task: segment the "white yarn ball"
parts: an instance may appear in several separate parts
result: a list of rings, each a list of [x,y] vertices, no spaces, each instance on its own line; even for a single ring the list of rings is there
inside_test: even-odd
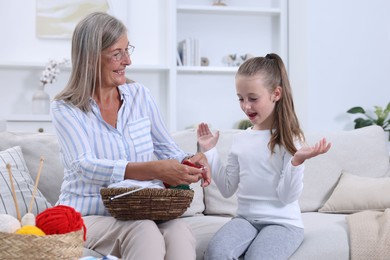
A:
[[[28,213],[24,215],[21,220],[21,224],[22,228],[24,226],[35,226],[36,224],[35,217],[33,213]]]
[[[17,218],[14,217],[10,215],[4,214],[0,214],[0,232],[9,233],[14,233],[19,229],[21,228],[21,225]]]

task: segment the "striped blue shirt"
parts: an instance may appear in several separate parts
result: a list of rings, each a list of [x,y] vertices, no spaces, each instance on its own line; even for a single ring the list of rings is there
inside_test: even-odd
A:
[[[118,87],[123,104],[118,111],[117,127],[115,128],[105,122],[102,117],[97,103],[90,97],[90,103],[92,107],[91,112],[84,112],[72,105],[63,101],[54,100],[51,105],[51,114],[53,122],[60,143],[60,154],[64,169],[64,177],[58,204],[68,205],[74,208],[84,216],[89,215],[109,215],[102,202],[99,188],[106,187],[112,183],[124,180],[125,169],[128,162],[146,162],[154,159],[154,155],[159,159],[175,159],[180,161],[187,155],[175,143],[167,130],[157,106],[148,89],[139,83],[124,84]]]

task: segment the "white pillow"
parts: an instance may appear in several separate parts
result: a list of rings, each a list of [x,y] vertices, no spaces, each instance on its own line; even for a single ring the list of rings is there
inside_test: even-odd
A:
[[[17,218],[17,214],[12,193],[12,188],[7,167],[8,162],[11,166],[11,170],[13,178],[13,183],[21,217],[23,217],[28,211],[34,189],[34,182],[30,175],[23,156],[20,146],[16,146],[0,152],[0,213],[11,215]],[[52,206],[41,193],[37,188],[31,211],[36,217],[37,214]]]
[[[188,209],[183,213],[182,217],[186,217],[198,215],[202,215],[205,208],[203,201],[203,189],[201,186],[201,181],[198,181],[200,182],[190,184],[190,187],[193,191],[194,189],[194,196],[192,201]]]
[[[326,202],[323,207],[319,209],[319,212],[328,213],[354,213],[366,210],[378,210],[382,211],[390,207],[390,177],[377,178],[365,177],[355,175],[345,172],[343,172],[338,183],[330,197]]]

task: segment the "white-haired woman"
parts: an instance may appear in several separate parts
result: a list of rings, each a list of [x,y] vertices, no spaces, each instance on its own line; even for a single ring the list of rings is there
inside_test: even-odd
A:
[[[209,167],[201,169],[180,164],[189,154],[182,151],[175,143],[169,134],[161,118],[159,110],[148,89],[139,83],[126,81],[125,70],[131,63],[130,55],[135,48],[129,42],[125,25],[116,18],[105,13],[92,13],[78,23],[73,34],[72,43],[72,69],[68,84],[55,98],[51,105],[51,114],[61,148],[61,158],[64,165],[64,178],[58,203],[73,207],[82,214],[87,230],[87,239],[84,246],[105,255],[114,255],[123,259],[179,259],[195,259],[195,240],[190,229],[185,223],[178,219],[157,224],[151,220],[129,221],[119,221],[109,215],[101,200],[100,188],[128,179],[142,181],[158,180],[170,185],[189,184],[204,179],[204,187],[210,183]],[[189,160],[208,167],[207,158],[201,153],[197,153]],[[153,161],[153,154],[159,159]]]

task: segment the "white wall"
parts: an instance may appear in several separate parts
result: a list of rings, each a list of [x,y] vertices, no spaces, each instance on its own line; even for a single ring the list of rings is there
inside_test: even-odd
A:
[[[340,130],[353,128],[353,116],[344,112],[349,108],[357,104],[370,109],[375,105],[386,105],[390,100],[388,77],[390,73],[390,17],[387,13],[390,8],[390,0],[295,0],[289,2],[289,70],[297,112],[303,126],[304,130]],[[35,35],[35,1],[14,0],[0,2],[0,33],[2,40],[0,51],[0,88],[3,93],[0,97],[0,130],[4,129],[4,119],[10,114],[20,114],[29,113],[32,95],[39,83],[40,70],[36,68],[28,70],[5,66],[3,64],[22,63],[44,63],[50,58],[70,57],[70,40],[37,39]],[[133,63],[159,64],[166,59],[157,48],[168,48],[159,39],[158,35],[163,33],[164,20],[156,10],[164,7],[161,0],[149,0],[147,1],[131,1],[129,21],[133,25],[129,29],[137,47],[134,57]],[[61,74],[58,82],[46,89],[52,96],[62,88],[68,76],[69,70],[64,70]],[[158,78],[152,87],[158,91]],[[210,93],[211,96],[219,93]],[[154,1],[154,6],[149,2]]]
[[[362,106],[373,111],[375,105],[386,106],[390,100],[389,76],[390,72],[390,17],[387,13],[390,9],[390,1],[384,0],[295,0],[289,1],[290,11],[289,15],[290,41],[289,49],[290,55],[290,74],[297,110],[304,128],[308,130],[336,130],[353,129],[353,120],[356,116],[345,113],[348,109],[354,106]]]

